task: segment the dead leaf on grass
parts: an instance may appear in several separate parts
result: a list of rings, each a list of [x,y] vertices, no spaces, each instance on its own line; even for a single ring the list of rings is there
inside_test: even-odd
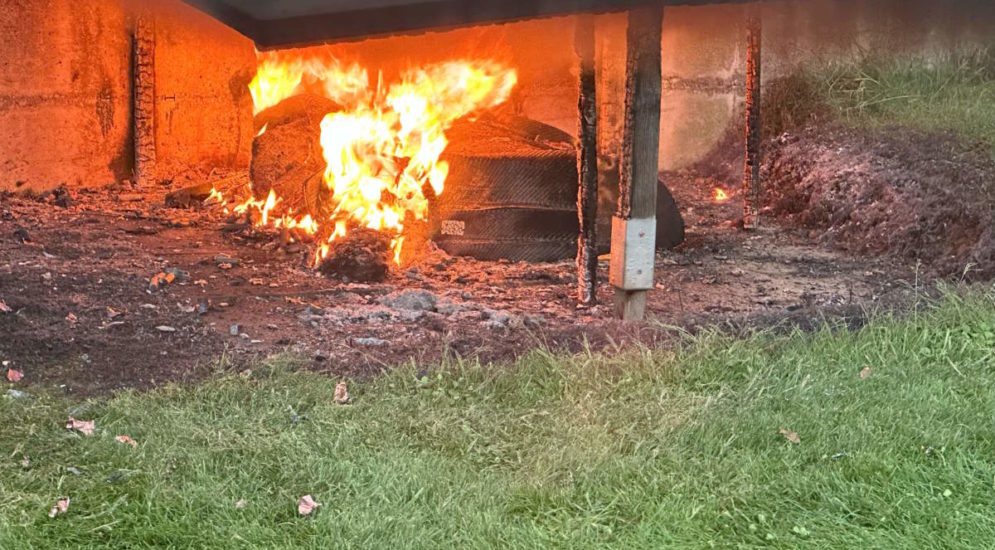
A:
[[[247,504],[246,500],[242,499],[239,499],[235,504],[235,508],[238,509],[243,509],[245,508]]]
[[[867,366],[865,366],[860,372],[860,377],[862,380],[865,379],[871,375],[872,371],[871,367]]]
[[[0,313],[10,313],[12,310],[5,302],[4,300],[0,299]]]
[[[323,505],[314,500],[311,495],[305,495],[298,501],[298,511],[300,516],[309,516],[314,510]]]
[[[6,376],[9,382],[16,383],[22,380],[24,376],[24,372],[16,369],[9,368],[7,372]]]
[[[784,428],[780,428],[779,432],[785,439],[794,444],[800,444],[800,439],[799,435],[795,432],[788,430]]]
[[[70,503],[70,499],[67,497],[63,498],[60,498],[57,502],[51,509],[48,515],[49,518],[54,518],[58,515],[67,513]]]
[[[334,402],[341,405],[349,402],[349,397],[345,381],[340,381],[336,386],[334,392]]]
[[[21,461],[20,462],[21,467],[26,470],[30,468],[31,462],[30,458],[28,455],[24,455]]]
[[[138,444],[134,439],[127,435],[119,435],[115,437],[115,441],[124,444],[129,445],[134,448],[137,448]]]
[[[70,312],[65,318],[68,323],[72,326],[74,326],[77,324],[78,320],[77,316]]]
[[[75,431],[87,436],[93,436],[95,429],[95,421],[92,420],[88,421],[82,421],[70,416],[66,424],[66,428],[71,431]]]

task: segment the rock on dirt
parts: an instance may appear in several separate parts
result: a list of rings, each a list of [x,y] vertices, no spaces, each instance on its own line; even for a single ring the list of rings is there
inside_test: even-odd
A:
[[[995,165],[989,144],[970,143],[952,135],[920,132],[904,128],[865,130],[830,125],[805,129],[796,134],[786,133],[768,143],[762,177],[769,194],[768,202],[773,213],[801,226],[823,230],[820,238],[843,249],[869,255],[888,255],[919,262],[939,276],[959,276],[970,263],[974,266],[969,274],[977,278],[995,277],[995,237],[991,199],[995,194]]]
[[[399,292],[395,292],[382,297],[377,301],[381,304],[396,309],[415,311],[434,311],[439,301],[438,296],[430,292],[423,290],[407,290]]]
[[[358,346],[369,347],[381,347],[388,346],[390,342],[386,340],[374,337],[363,337],[359,338],[354,338],[353,343]]]

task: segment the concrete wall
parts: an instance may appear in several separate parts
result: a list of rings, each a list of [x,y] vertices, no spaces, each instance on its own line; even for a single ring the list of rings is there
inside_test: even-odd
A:
[[[40,189],[62,184],[96,186],[131,177],[133,171],[131,44],[136,9],[153,10],[156,40],[156,139],[160,178],[169,179],[184,173],[245,168],[250,160],[252,134],[251,101],[246,87],[254,72],[255,53],[249,40],[177,0],[151,2],[139,0],[5,0],[0,9],[0,190],[26,187]],[[979,0],[777,0],[763,3],[765,80],[788,73],[801,63],[830,61],[881,51],[912,51],[931,57],[961,46],[994,42],[995,3]],[[660,169],[680,169],[705,157],[738,122],[743,95],[744,4],[666,8],[662,41],[664,82]],[[511,24],[380,39],[330,46],[341,58],[384,70],[386,79],[405,67],[456,57],[490,57],[517,67],[520,83],[511,103],[516,112],[572,132],[576,132],[577,68],[573,45],[574,17],[561,17]],[[599,16],[600,142],[610,144],[620,136],[624,58],[625,15]]]
[[[801,64],[840,61],[871,53],[895,52],[934,57],[959,47],[995,44],[995,2],[980,0],[773,0],[759,3],[764,22],[764,80],[788,74]],[[665,8],[663,28],[663,86],[660,167],[663,171],[683,168],[703,159],[718,146],[731,127],[738,126],[744,99],[745,17],[750,3]],[[574,17],[565,17],[333,45],[332,50],[341,58],[358,61],[371,69],[386,68],[388,74],[400,67],[463,56],[493,57],[507,62],[519,69],[520,83],[513,103],[517,112],[571,132],[576,132],[577,68],[573,45]],[[598,15],[599,140],[608,146],[620,139],[624,78],[626,14]],[[611,151],[601,152],[611,158]]]
[[[49,187],[64,182],[68,184],[91,184],[129,177],[129,158],[126,145],[129,134],[129,62],[130,42],[124,10],[113,2],[96,1],[83,3],[61,0],[15,0],[0,4],[0,33],[3,43],[0,53],[0,189],[11,189],[21,185],[37,188]]]
[[[855,60],[867,55],[901,55],[937,58],[959,49],[973,49],[995,45],[995,3],[984,0],[818,0],[776,0],[759,3],[763,21],[763,78],[765,82],[788,74],[805,64],[821,64]],[[662,46],[664,83],[662,104],[661,169],[679,169],[705,158],[720,142],[730,127],[742,124],[739,119],[744,100],[745,16],[751,5],[720,5],[698,7],[669,7],[665,10]]]
[[[156,29],[156,139],[159,176],[169,178],[188,172],[207,173],[214,169],[224,171],[246,168],[251,160],[251,145],[254,135],[252,117],[252,99],[247,88],[256,71],[255,49],[250,41],[236,32],[186,5],[175,2],[160,2],[155,13]]]
[[[0,7],[0,190],[52,188],[59,185],[98,186],[132,177],[134,159],[132,141],[132,33],[136,9],[153,3],[135,1],[133,6],[122,0],[6,0]],[[245,87],[254,67],[254,52],[251,42],[226,27],[174,0],[155,2],[152,14],[156,28],[157,146],[163,178],[169,179],[186,170],[246,167],[251,149],[251,102]]]

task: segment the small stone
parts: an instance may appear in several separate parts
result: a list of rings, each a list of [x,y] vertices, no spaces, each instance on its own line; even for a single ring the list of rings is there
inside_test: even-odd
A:
[[[508,312],[504,311],[498,311],[489,309],[485,309],[483,313],[486,319],[493,321],[501,325],[507,325],[511,320],[511,316]]]
[[[434,310],[438,302],[438,297],[434,294],[430,292],[422,290],[404,290],[406,291],[392,293],[379,299],[377,303],[393,308],[414,311],[430,311]]]
[[[525,327],[532,328],[541,328],[545,324],[545,320],[543,317],[530,315],[525,317],[523,322]]]
[[[231,336],[238,336],[240,332],[240,327],[238,324],[234,324],[229,326],[229,332]]]
[[[27,242],[31,242],[31,240],[28,232],[25,228],[21,227],[16,227],[13,233],[14,239],[20,243],[18,244],[23,244]]]
[[[464,311],[468,309],[466,305],[447,299],[443,299],[438,302],[436,306],[436,311],[441,314],[446,315],[450,315]]]
[[[407,310],[399,312],[399,316],[402,321],[409,322],[416,322],[425,317],[426,311],[419,310],[413,311]]]
[[[366,337],[362,338],[356,338],[352,340],[355,345],[369,347],[382,347],[387,346],[391,343],[389,341],[378,338],[372,337]]]
[[[161,325],[156,327],[156,330],[160,332],[167,333],[174,333],[178,330],[174,327],[165,325]]]
[[[9,389],[6,393],[7,396],[13,399],[18,400],[24,400],[32,398],[29,393],[13,389]]]

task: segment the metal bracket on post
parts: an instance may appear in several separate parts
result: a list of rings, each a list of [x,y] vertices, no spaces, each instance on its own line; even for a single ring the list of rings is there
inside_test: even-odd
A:
[[[656,218],[641,218],[623,219],[616,216],[613,220],[612,231],[612,249],[621,252],[611,256],[611,284],[617,288],[629,291],[653,289],[654,283],[655,246],[656,234]]]

